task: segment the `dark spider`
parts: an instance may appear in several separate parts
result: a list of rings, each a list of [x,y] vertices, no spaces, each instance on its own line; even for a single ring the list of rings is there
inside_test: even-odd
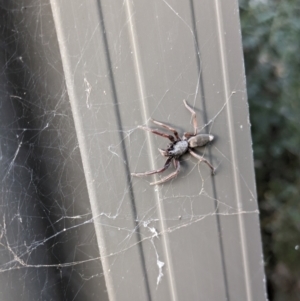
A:
[[[214,167],[205,159],[194,152],[191,149],[205,145],[214,139],[214,135],[204,134],[197,134],[197,124],[196,115],[195,111],[191,109],[188,105],[185,100],[183,100],[185,107],[191,112],[194,129],[194,133],[187,132],[180,138],[177,131],[173,128],[160,122],[151,119],[152,122],[172,132],[174,136],[163,133],[143,126],[138,127],[155,134],[169,139],[171,142],[166,150],[160,149],[159,150],[162,155],[169,158],[165,163],[164,167],[158,170],[149,171],[144,173],[131,173],[131,175],[136,176],[143,176],[155,174],[160,173],[164,171],[170,166],[172,161],[176,169],[174,172],[158,181],[150,183],[150,185],[160,184],[168,181],[176,177],[180,169],[180,165],[179,158],[186,153],[189,152],[192,156],[205,163],[209,166],[212,172],[212,176],[214,173]]]

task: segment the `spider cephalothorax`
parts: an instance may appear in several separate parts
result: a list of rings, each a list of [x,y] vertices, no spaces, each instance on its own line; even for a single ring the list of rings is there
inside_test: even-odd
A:
[[[177,176],[180,169],[180,165],[179,158],[183,155],[188,152],[200,161],[202,161],[207,164],[210,168],[214,175],[214,168],[207,160],[195,153],[192,149],[197,147],[204,146],[213,140],[215,136],[208,134],[197,134],[197,124],[196,115],[195,111],[190,108],[184,99],[184,103],[187,109],[192,113],[192,117],[194,129],[194,133],[185,132],[183,136],[180,138],[177,131],[173,128],[160,122],[151,119],[152,122],[172,132],[174,136],[170,135],[142,126],[139,127],[146,130],[163,137],[168,138],[171,142],[166,149],[159,149],[160,153],[164,156],[168,158],[163,168],[158,170],[149,171],[144,173],[132,173],[133,176],[141,176],[150,175],[163,172],[168,168],[173,161],[176,170],[168,176],[165,177],[158,181],[151,183],[150,185],[160,184],[170,180]]]

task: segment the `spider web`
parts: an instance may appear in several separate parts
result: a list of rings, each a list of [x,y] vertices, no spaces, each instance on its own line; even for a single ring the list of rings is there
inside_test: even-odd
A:
[[[63,2],[54,1],[38,1],[0,2],[2,46],[1,59],[1,142],[0,146],[1,170],[1,213],[0,224],[1,236],[0,295],[2,300],[16,300],[20,298],[34,300],[96,300],[117,299],[126,287],[130,287],[133,275],[145,286],[144,292],[136,293],[136,300],[159,300],[160,296],[168,296],[166,300],[182,300],[177,275],[189,276],[190,285],[204,291],[211,280],[206,278],[199,284],[198,272],[210,270],[213,261],[219,261],[209,276],[223,278],[226,273],[222,251],[243,244],[244,233],[239,230],[243,215],[257,216],[255,187],[253,181],[251,152],[249,148],[249,124],[245,99],[246,94],[243,73],[229,85],[222,71],[227,68],[222,52],[218,58],[207,59],[211,53],[218,53],[223,44],[217,34],[220,30],[211,13],[219,14],[218,6],[199,3],[205,9],[198,15],[193,14],[198,8],[191,2],[182,6],[173,1],[158,0],[151,3],[103,1],[87,5],[83,1]],[[181,170],[176,179],[159,186],[149,186],[157,176],[133,178],[129,172],[140,172],[163,167],[165,160],[156,148],[166,148],[168,140],[140,130],[139,125],[149,125],[150,117],[177,128],[181,136],[186,131],[192,131],[191,116],[182,103],[184,98],[197,112],[199,132],[213,134],[216,141],[196,151],[214,165],[217,174],[212,178],[208,166],[187,155],[180,158]],[[65,23],[82,17],[87,19],[87,28],[76,26],[69,30]],[[241,157],[233,142],[237,136],[240,144],[245,144],[245,163],[241,164]],[[198,38],[204,35],[199,22],[215,28],[199,43]],[[219,295],[228,295],[226,279]],[[247,256],[246,251],[239,247],[242,262]],[[199,293],[191,291],[188,299],[192,300]],[[23,285],[13,289],[19,278]],[[172,165],[162,176],[175,170]],[[207,292],[216,297],[213,287]],[[152,29],[142,27],[152,22]],[[147,7],[150,13],[142,15]],[[246,270],[239,275],[248,275]]]

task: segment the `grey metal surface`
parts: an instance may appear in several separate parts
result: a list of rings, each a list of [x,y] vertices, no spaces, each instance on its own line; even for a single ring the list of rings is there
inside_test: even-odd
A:
[[[111,300],[265,300],[263,267],[253,169],[252,155],[237,3],[233,1],[86,1],[69,1],[51,0],[67,85],[82,156],[108,292]],[[162,166],[163,161],[156,148],[166,145],[166,141],[136,128],[139,124],[147,124],[151,117],[182,129],[191,129],[189,113],[183,107],[182,99],[186,99],[196,108],[202,131],[216,135],[216,140],[211,149],[204,149],[205,154],[217,168],[215,177],[210,177],[208,169],[186,156],[181,173],[174,181],[158,187],[149,186],[152,177],[144,179],[129,178],[129,171],[144,171]]]
[[[43,141],[53,141],[39,151],[45,156],[49,151],[57,161],[49,172],[50,190],[58,186],[57,193],[46,198],[63,220],[73,220],[67,226],[56,229],[54,219],[47,216],[56,238],[64,233],[76,239],[63,238],[63,255],[57,252],[53,263],[37,261],[21,268],[57,268],[65,271],[68,266],[78,277],[64,286],[61,299],[78,284],[77,290],[70,299],[87,300],[206,300],[255,301],[266,300],[263,265],[255,187],[250,131],[237,3],[233,1],[191,1],[141,0],[137,1],[101,0],[50,0],[50,2],[23,1],[24,9],[19,7],[18,31],[27,21],[31,26],[22,38],[34,37],[23,59],[32,63],[29,70],[39,70],[35,75],[46,75],[42,79],[47,84],[38,86],[39,93],[31,95],[31,104],[36,107],[35,96],[42,111],[34,111],[33,116],[44,117],[38,127]],[[209,146],[198,150],[216,167],[216,174],[212,177],[208,168],[187,155],[181,159],[182,168],[177,178],[160,186],[149,186],[156,177],[132,178],[130,172],[141,172],[162,167],[165,160],[156,148],[166,148],[168,141],[139,129],[137,125],[148,125],[150,117],[178,128],[180,133],[192,130],[190,114],[183,105],[184,98],[197,112],[199,132],[215,134],[215,141]],[[35,9],[39,26],[34,27],[34,15],[24,11],[26,6]],[[56,242],[48,239],[39,240],[54,249]],[[52,112],[61,117],[60,122],[52,122]],[[37,40],[42,51],[35,57]],[[48,121],[53,132],[43,130]],[[98,249],[95,250],[92,238],[96,238]],[[50,95],[44,105],[44,95]],[[171,166],[165,175],[175,170]],[[76,217],[80,221],[72,225]],[[87,225],[95,227],[95,233]],[[64,208],[72,208],[72,213]]]

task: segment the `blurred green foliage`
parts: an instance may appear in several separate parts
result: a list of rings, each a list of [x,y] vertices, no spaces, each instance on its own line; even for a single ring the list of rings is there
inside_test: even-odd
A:
[[[247,82],[248,95],[249,99],[258,195],[261,218],[265,265],[268,283],[269,301],[300,301],[300,295],[300,1],[294,0],[282,1],[254,0],[250,1],[240,0],[240,11]]]

